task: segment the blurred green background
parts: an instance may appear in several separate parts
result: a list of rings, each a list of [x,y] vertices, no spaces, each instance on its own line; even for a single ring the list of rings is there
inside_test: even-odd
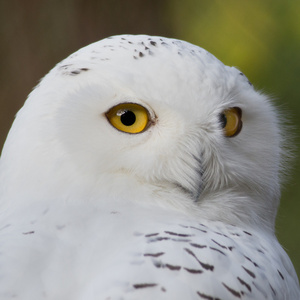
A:
[[[226,64],[236,66],[245,73],[248,78],[256,87],[273,96],[278,107],[286,112],[286,119],[294,125],[296,155],[291,173],[283,189],[283,195],[277,221],[277,233],[280,241],[290,256],[300,276],[300,171],[299,149],[300,106],[299,95],[300,75],[300,1],[260,0],[243,1],[237,0],[184,0],[132,0],[128,1],[118,0],[102,1],[90,0],[0,0],[0,146],[2,146],[15,114],[22,105],[27,95],[42,76],[46,73],[58,62],[82,46],[111,35],[125,33],[140,33],[178,38],[199,45],[212,53]]]

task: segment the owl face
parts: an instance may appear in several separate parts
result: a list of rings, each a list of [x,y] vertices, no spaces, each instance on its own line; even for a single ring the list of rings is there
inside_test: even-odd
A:
[[[28,173],[37,163],[44,166],[40,174],[33,170],[30,179],[24,179],[24,174],[19,174],[25,190],[37,183],[44,185],[50,177],[74,186],[75,192],[110,188],[115,193],[118,186],[123,185],[122,193],[130,192],[131,184],[140,186],[152,191],[162,191],[168,195],[181,194],[202,209],[210,202],[221,207],[240,207],[237,211],[243,210],[244,201],[251,202],[255,212],[257,206],[270,212],[269,218],[274,219],[279,195],[280,144],[281,140],[276,113],[266,97],[256,91],[243,74],[235,68],[227,67],[205,50],[185,42],[157,37],[139,36],[116,36],[93,44],[80,50],[57,65],[31,94],[24,107],[19,113],[12,131],[14,135],[30,135],[30,139],[16,138],[8,140],[7,148],[22,148],[23,152],[13,156],[4,150],[4,155],[15,161],[26,161]],[[55,186],[48,188],[69,195],[73,194],[66,190],[68,185],[57,182]],[[217,195],[224,195],[228,192],[238,194],[239,201],[219,199]]]

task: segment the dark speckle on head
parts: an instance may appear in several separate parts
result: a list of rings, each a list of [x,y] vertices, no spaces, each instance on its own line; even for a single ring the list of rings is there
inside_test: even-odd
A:
[[[137,284],[133,284],[133,287],[136,289],[148,288],[157,286],[157,284],[153,283],[141,283]]]
[[[74,70],[70,72],[69,75],[76,75],[80,74],[80,71],[78,70]]]
[[[34,234],[35,231],[30,231],[28,232],[23,232],[23,235]]]
[[[242,76],[244,76],[247,80],[247,81],[250,86],[254,86],[253,85],[242,72],[238,73]]]
[[[190,52],[191,55],[195,56],[195,52],[196,51],[192,50]]]
[[[73,65],[71,64],[65,64],[67,65],[60,66],[59,69],[62,69],[67,70],[68,68],[69,67]]]
[[[73,65],[71,64],[68,64],[60,66],[58,70],[62,71],[62,72],[63,75],[67,75],[74,76],[79,74],[83,72],[89,71],[90,69],[86,67],[78,68],[73,67]]]

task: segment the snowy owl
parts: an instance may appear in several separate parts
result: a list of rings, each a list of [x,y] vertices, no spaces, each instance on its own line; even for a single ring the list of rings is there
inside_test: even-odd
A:
[[[0,160],[0,299],[98,300],[161,299],[288,299],[293,300],[300,299],[299,284],[293,265],[275,237],[274,226],[280,195],[280,179],[285,143],[277,112],[266,96],[256,91],[245,75],[235,68],[226,66],[206,50],[183,41],[159,37],[123,35],[108,38],[85,47],[71,55],[53,68],[32,92],[17,116],[7,138]]]

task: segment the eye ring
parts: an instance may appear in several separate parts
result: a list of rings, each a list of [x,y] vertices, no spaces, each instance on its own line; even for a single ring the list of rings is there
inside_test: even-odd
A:
[[[131,134],[135,134],[143,132],[148,129],[151,124],[151,119],[149,111],[143,106],[139,104],[135,103],[121,103],[115,106],[114,106],[107,111],[105,115],[111,125],[118,130],[122,132]]]
[[[234,137],[238,135],[241,132],[243,124],[242,119],[242,110],[238,107],[233,107],[225,110],[219,115],[219,121],[226,137]]]

